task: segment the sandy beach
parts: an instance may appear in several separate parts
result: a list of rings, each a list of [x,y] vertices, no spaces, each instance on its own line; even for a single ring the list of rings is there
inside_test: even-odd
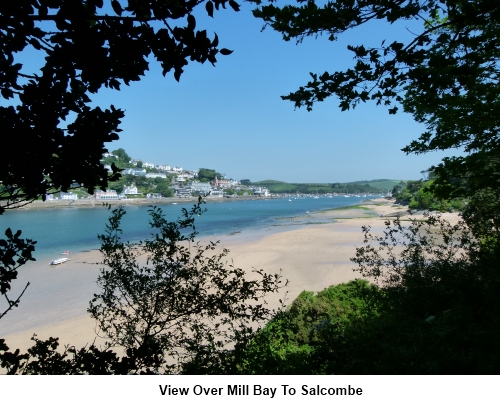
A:
[[[303,290],[319,291],[331,285],[348,281],[361,276],[353,271],[355,265],[349,261],[355,254],[355,248],[362,245],[363,237],[361,230],[362,225],[370,225],[375,232],[382,232],[386,216],[405,212],[407,208],[398,206],[385,199],[378,199],[364,205],[324,211],[310,216],[300,225],[273,227],[257,232],[243,232],[222,237],[220,245],[230,250],[229,257],[236,266],[248,271],[255,269],[263,269],[268,273],[278,273],[281,269],[283,277],[289,280],[288,290],[288,304]],[[21,268],[18,279],[13,286],[12,296],[31,282],[19,306],[5,316],[0,322],[0,337],[5,338],[9,347],[25,349],[31,345],[30,338],[35,332],[39,338],[59,337],[62,345],[68,344],[80,347],[96,340],[95,323],[86,313],[88,303],[97,289],[95,282],[99,273],[99,266],[95,264],[101,260],[99,251],[70,255],[71,261],[58,266],[50,266],[46,263],[33,262]],[[277,307],[282,295],[276,295],[267,299],[270,306]],[[458,219],[458,214],[444,214],[445,218],[454,222]]]

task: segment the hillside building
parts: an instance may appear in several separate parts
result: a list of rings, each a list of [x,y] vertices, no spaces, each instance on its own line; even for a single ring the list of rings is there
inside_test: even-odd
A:
[[[124,186],[123,190],[123,194],[128,195],[140,194],[139,193],[137,187],[133,185],[129,186]]]

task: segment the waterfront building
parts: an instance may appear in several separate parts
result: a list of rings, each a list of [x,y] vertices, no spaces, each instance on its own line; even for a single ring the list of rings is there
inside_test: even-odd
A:
[[[179,198],[186,198],[191,197],[192,189],[191,187],[177,187],[179,188],[174,188],[175,196]]]
[[[78,195],[75,193],[69,192],[60,192],[59,195],[60,199],[63,200],[74,200],[78,199]]]
[[[118,199],[119,197],[116,191],[114,190],[103,191],[101,190],[96,190],[94,194],[94,198],[97,199],[105,200],[108,199]]]
[[[212,186],[208,183],[198,182],[191,182],[189,186],[190,188],[191,186],[192,191],[205,195],[209,194],[212,190]]]
[[[215,180],[212,183],[214,187],[221,189],[226,189],[231,187],[231,182],[228,180],[221,180],[216,177],[215,176]]]
[[[268,189],[264,187],[255,187],[251,189],[254,191],[252,192],[256,195],[263,196],[270,196],[270,193]]]

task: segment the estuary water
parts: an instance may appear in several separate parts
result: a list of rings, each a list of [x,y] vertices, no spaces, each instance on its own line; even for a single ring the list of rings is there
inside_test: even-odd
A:
[[[104,233],[105,225],[110,214],[103,206],[93,208],[74,208],[6,211],[0,218],[0,233],[9,227],[14,231],[22,230],[22,238],[37,240],[35,255],[37,259],[52,259],[60,255],[65,249],[75,253],[99,248],[98,234]],[[263,229],[267,227],[294,224],[289,219],[300,216],[307,216],[307,212],[312,212],[357,204],[369,197],[352,197],[335,196],[314,198],[311,197],[245,200],[226,200],[222,202],[208,201],[203,207],[208,210],[195,220],[196,230],[201,237],[226,235],[238,232]],[[149,217],[148,206],[125,206],[126,214],[123,218],[121,225],[123,240],[134,241],[142,240],[150,236],[152,232],[148,225]],[[168,220],[174,220],[181,216],[181,208],[191,209],[193,202],[181,204],[165,204],[159,205]]]

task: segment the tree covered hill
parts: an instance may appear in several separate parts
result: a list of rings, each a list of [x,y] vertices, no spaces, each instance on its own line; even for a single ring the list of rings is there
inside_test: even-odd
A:
[[[305,193],[309,194],[344,193],[348,193],[352,194],[359,193],[373,193],[377,194],[390,190],[396,185],[400,183],[400,180],[377,179],[377,180],[351,182],[345,183],[288,183],[276,180],[265,180],[251,183],[252,185],[266,187],[273,193]]]

